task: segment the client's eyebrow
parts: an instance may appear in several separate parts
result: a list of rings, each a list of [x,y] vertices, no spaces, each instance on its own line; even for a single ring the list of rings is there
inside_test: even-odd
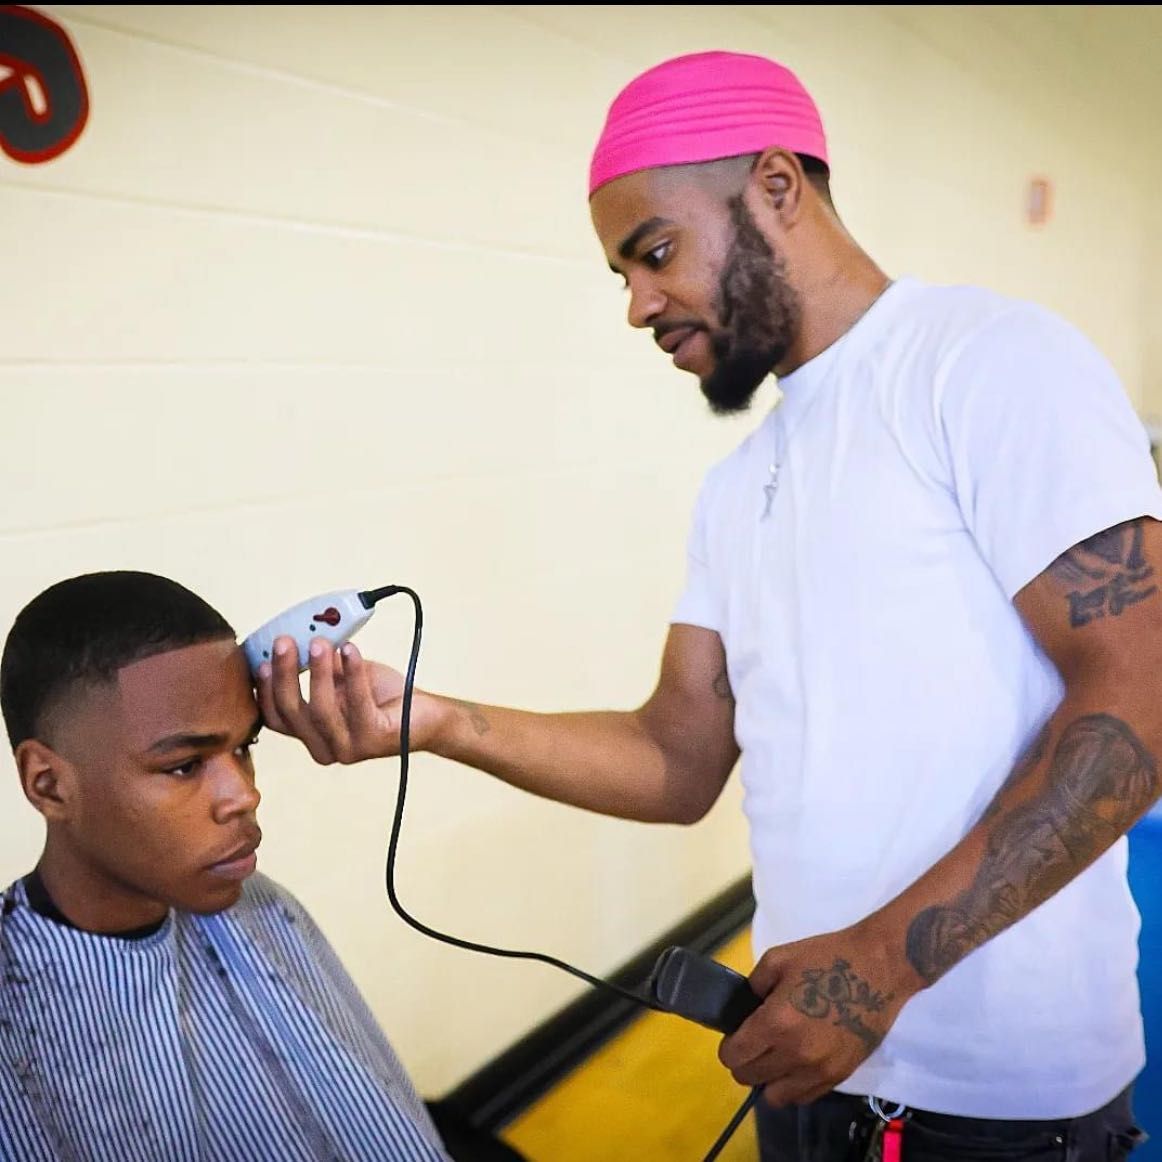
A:
[[[206,734],[180,733],[166,736],[156,741],[148,747],[147,753],[153,754],[184,749],[211,749],[224,746],[229,740],[229,735],[223,732]],[[260,713],[255,719],[246,737],[248,740],[256,736],[265,725]]]

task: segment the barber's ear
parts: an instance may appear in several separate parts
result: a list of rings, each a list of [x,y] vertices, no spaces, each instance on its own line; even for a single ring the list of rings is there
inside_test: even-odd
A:
[[[60,820],[68,815],[73,780],[73,767],[46,744],[32,739],[20,742],[15,751],[15,758],[24,795],[32,805],[47,820]]]
[[[776,174],[769,184],[769,191],[772,202],[776,209],[783,210],[790,185],[789,180],[785,174]]]
[[[800,164],[793,154],[781,149],[768,149],[761,154],[753,168],[753,173],[759,184],[763,200],[789,225],[799,216],[804,177]]]

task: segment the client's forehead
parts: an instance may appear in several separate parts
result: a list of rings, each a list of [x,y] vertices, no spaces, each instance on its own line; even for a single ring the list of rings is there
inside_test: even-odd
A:
[[[173,649],[151,655],[126,665],[117,672],[115,684],[123,697],[151,700],[202,700],[216,691],[224,677],[232,676],[240,663],[244,664],[239,647],[232,639],[222,639]]]
[[[80,687],[64,699],[53,715],[58,727],[53,731],[67,754],[76,759],[94,748],[146,753],[162,739],[180,736],[238,735],[250,730],[258,714],[249,672],[241,649],[232,639],[223,639],[158,653],[122,667],[110,682]]]
[[[134,742],[147,746],[163,735],[182,732],[211,733],[237,727],[238,718],[253,719],[255,703],[249,674],[242,651],[233,640],[223,639],[160,653],[125,666],[118,672],[115,687],[122,723]]]

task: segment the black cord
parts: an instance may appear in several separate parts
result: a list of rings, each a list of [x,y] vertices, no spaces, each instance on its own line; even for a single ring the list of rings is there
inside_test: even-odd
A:
[[[382,597],[402,593],[410,597],[415,608],[413,641],[404,682],[400,728],[400,780],[386,863],[386,889],[392,906],[405,922],[427,936],[463,949],[502,957],[539,961],[567,972],[594,986],[608,990],[645,1008],[661,1011],[648,997],[585,972],[557,958],[538,952],[504,949],[455,937],[438,931],[411,916],[399,901],[394,884],[394,871],[405,803],[409,763],[410,713],[423,624],[422,604],[415,591],[405,586],[388,586],[360,594],[368,608]]]
[[[462,939],[438,931],[411,916],[399,901],[394,884],[394,872],[406,796],[409,763],[410,715],[415,676],[422,635],[423,617],[422,604],[417,593],[409,587],[393,585],[360,593],[361,602],[368,608],[384,597],[402,593],[411,598],[415,611],[413,640],[405,675],[401,708],[399,756],[400,760],[399,787],[388,847],[385,876],[388,898],[394,910],[408,925],[427,936],[463,949],[508,958],[533,960],[558,968],[596,987],[605,989],[648,1009],[666,1011],[645,996],[583,971],[557,958],[537,952],[505,949]],[[757,1087],[750,1093],[702,1162],[713,1162],[751,1109],[760,1092]]]
[[[745,1100],[702,1161],[711,1162],[718,1157],[728,1141],[754,1105],[761,1091],[761,1087],[754,1087]]]

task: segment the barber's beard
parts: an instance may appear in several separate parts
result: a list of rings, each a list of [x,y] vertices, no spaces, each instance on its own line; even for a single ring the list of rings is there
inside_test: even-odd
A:
[[[735,234],[726,259],[714,305],[720,325],[709,333],[715,364],[713,372],[699,383],[712,411],[721,416],[747,411],[759,387],[788,352],[802,316],[799,297],[784,276],[785,265],[756,225],[740,196],[728,203]]]

